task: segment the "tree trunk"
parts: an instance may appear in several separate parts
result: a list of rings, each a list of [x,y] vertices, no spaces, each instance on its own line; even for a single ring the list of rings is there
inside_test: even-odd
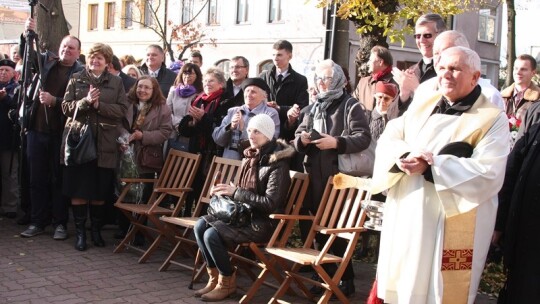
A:
[[[382,31],[377,32],[373,31],[372,33],[360,35],[359,40],[359,49],[356,55],[355,61],[357,69],[357,73],[360,77],[364,77],[369,75],[367,63],[370,56],[371,50],[374,46],[379,45],[388,48],[389,46],[386,40],[386,37],[382,35]]]
[[[49,11],[47,12],[39,5],[35,5],[36,30],[39,40],[39,46],[42,51],[49,50],[55,53],[57,53],[63,37],[69,34],[69,32],[63,10],[61,0],[39,0]]]
[[[504,86],[508,87],[514,82],[513,75],[513,70],[514,62],[516,58],[515,41],[515,19],[516,13],[514,5],[514,0],[506,0],[507,8],[507,23],[508,27],[507,40],[507,62],[506,73],[507,71],[506,80]]]

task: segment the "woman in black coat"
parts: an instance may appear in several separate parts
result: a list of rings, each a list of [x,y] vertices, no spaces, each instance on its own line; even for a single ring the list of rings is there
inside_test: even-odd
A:
[[[309,175],[310,181],[308,192],[304,201],[302,213],[310,212],[316,214],[328,179],[339,172],[338,163],[338,155],[359,152],[367,149],[371,141],[371,137],[366,115],[361,106],[354,106],[359,102],[345,91],[346,77],[341,67],[329,59],[321,62],[316,66],[315,83],[317,87],[317,100],[306,108],[307,112],[295,133],[294,145],[297,151],[306,154],[304,165],[305,170]],[[354,274],[351,262],[343,274],[340,286],[346,297],[354,292]],[[339,256],[345,251],[345,243],[338,238],[334,243],[332,250]],[[301,221],[300,227],[303,238],[307,237],[309,226],[309,221]],[[345,128],[349,129],[349,135],[342,135]],[[318,242],[323,244],[323,240],[318,236]],[[349,116],[345,127],[345,115]],[[312,292],[323,291],[319,289]]]
[[[213,189],[213,194],[220,196],[227,195],[237,202],[247,203],[252,211],[251,223],[241,227],[229,225],[210,215],[203,216],[197,222],[194,229],[198,245],[207,264],[207,271],[210,278],[206,287],[195,292],[195,297],[200,297],[205,301],[217,301],[225,299],[236,291],[235,272],[230,262],[227,248],[243,242],[267,242],[270,238],[275,227],[275,223],[269,219],[269,215],[284,207],[287,193],[290,185],[289,166],[289,159],[294,155],[294,149],[284,142],[273,139],[275,128],[275,122],[266,114],[260,114],[250,119],[247,129],[250,145],[245,151],[238,186],[223,184],[216,184]]]

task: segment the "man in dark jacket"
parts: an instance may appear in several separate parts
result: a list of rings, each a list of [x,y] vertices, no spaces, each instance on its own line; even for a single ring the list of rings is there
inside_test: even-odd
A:
[[[0,60],[0,158],[1,186],[1,198],[0,202],[2,210],[0,214],[8,218],[15,218],[17,213],[18,189],[17,177],[18,173],[18,160],[17,153],[18,143],[16,140],[19,134],[14,134],[14,126],[8,115],[9,111],[16,108],[17,101],[14,95],[18,85],[14,78],[15,74],[15,62],[8,59]]]
[[[63,197],[61,191],[60,151],[62,134],[64,127],[64,118],[61,111],[61,105],[67,84],[72,74],[84,68],[76,61],[79,57],[81,45],[80,40],[73,36],[67,36],[62,40],[57,56],[49,51],[40,54],[36,53],[31,54],[34,66],[38,66],[37,61],[41,61],[40,79],[32,84],[30,91],[33,98],[30,103],[24,105],[25,110],[23,127],[26,132],[26,151],[29,179],[31,208],[30,225],[20,236],[31,237],[43,233],[45,226],[50,223],[50,215],[52,215],[52,223],[55,228],[53,239],[62,240],[67,238],[66,226],[68,218],[68,203]],[[30,17],[25,24],[26,31],[20,39],[20,50],[25,50],[26,44],[25,37],[29,30],[35,31],[35,21]]]
[[[226,95],[225,99],[227,104],[230,105],[228,108],[233,107],[240,106],[244,104],[244,94],[242,89],[242,85],[243,81],[247,79],[249,72],[249,61],[245,57],[241,56],[236,56],[231,58],[229,68],[229,74],[230,76],[226,83],[225,94]]]
[[[270,70],[263,71],[260,76],[268,85],[270,89],[270,93],[268,97],[268,105],[274,108],[278,111],[281,123],[280,138],[284,138],[288,141],[294,139],[294,133],[298,125],[298,119],[301,109],[308,105],[309,98],[307,90],[307,78],[293,70],[289,62],[292,58],[292,52],[293,48],[291,43],[285,40],[280,40],[273,44],[273,59],[274,67]]]
[[[504,183],[499,195],[499,204],[494,234],[492,242],[495,246],[502,245],[504,252],[504,266],[507,273],[507,281],[505,287],[499,295],[498,303],[532,303],[538,301],[540,294],[538,287],[540,275],[540,261],[537,254],[540,249],[540,223],[537,218],[540,211],[539,199],[540,195],[540,187],[538,187],[540,164],[540,147],[537,143],[540,139],[540,102],[534,102],[525,113],[516,143],[508,158]]]
[[[146,62],[139,68],[143,74],[149,75],[157,80],[164,96],[168,96],[169,91],[175,80],[177,75],[173,72],[166,68],[165,62],[165,54],[161,46],[157,45],[151,45],[147,47]]]
[[[126,94],[136,82],[136,79],[133,78],[122,72],[120,62],[117,56],[113,55],[111,62],[108,67],[108,72],[112,74],[112,75],[119,76],[122,80],[123,86]]]

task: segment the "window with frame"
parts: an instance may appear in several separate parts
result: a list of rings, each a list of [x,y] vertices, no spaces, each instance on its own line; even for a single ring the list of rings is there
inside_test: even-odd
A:
[[[98,4],[91,4],[90,3],[88,13],[89,11],[88,24],[88,29],[91,30],[97,30],[98,28]]]
[[[277,23],[282,21],[282,15],[281,0],[269,0],[269,11],[268,22],[271,23]]]
[[[230,77],[230,73],[228,73],[230,64],[231,61],[228,59],[221,59],[223,60],[219,60],[215,65],[223,71],[225,71],[225,78],[228,80]]]
[[[124,1],[123,4],[123,19],[122,17],[123,23],[123,28],[132,28],[133,26],[133,17],[134,1]]]
[[[115,3],[113,2],[108,2],[106,3],[105,4],[105,29],[114,29],[115,25]]]
[[[218,1],[216,0],[210,0],[208,4],[208,22],[207,20],[208,25],[219,25],[219,20]]]
[[[152,1],[150,0],[148,0],[144,2],[144,18],[143,23],[145,27],[149,27],[153,25],[154,25],[154,18],[153,13],[154,15]]]
[[[237,0],[237,11],[236,24],[245,24],[249,22],[249,0]]]
[[[193,0],[183,0],[182,3],[183,3],[182,10],[182,18],[181,20],[182,24],[185,24],[190,22],[192,18],[193,14]]]
[[[478,15],[479,13],[479,19],[478,40],[480,41],[492,43],[496,43],[497,19],[497,9],[492,7],[486,7],[479,10]]]
[[[268,60],[265,60],[260,63],[259,64],[257,70],[257,74],[259,74],[266,70],[270,70],[272,69],[274,65],[272,60],[270,59],[266,59]]]

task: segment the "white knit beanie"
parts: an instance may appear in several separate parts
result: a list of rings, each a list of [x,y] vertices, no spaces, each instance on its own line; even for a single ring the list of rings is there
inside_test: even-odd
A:
[[[258,114],[250,119],[248,123],[248,129],[251,128],[256,129],[264,135],[270,140],[272,140],[275,133],[275,129],[276,127],[274,122],[270,116],[266,114]]]

